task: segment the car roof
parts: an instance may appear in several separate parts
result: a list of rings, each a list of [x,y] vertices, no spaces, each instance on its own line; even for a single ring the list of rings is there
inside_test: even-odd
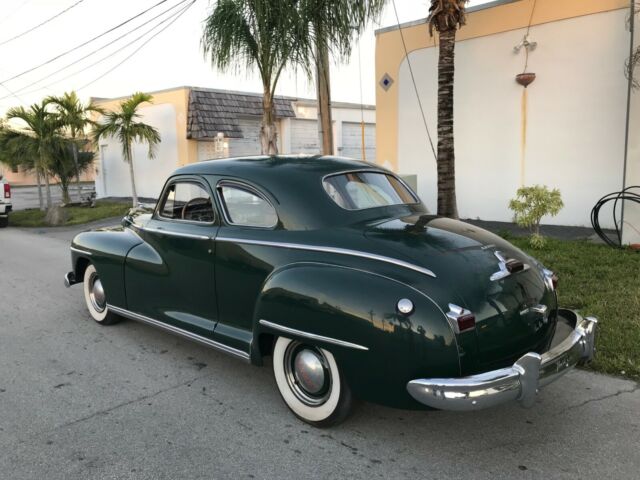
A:
[[[304,172],[305,176],[312,174],[323,177],[329,174],[352,170],[367,169],[386,171],[379,166],[366,162],[341,157],[312,155],[277,155],[275,156],[257,156],[210,160],[187,165],[177,170],[174,174],[221,175],[230,175],[258,181],[276,170],[278,175],[286,174],[294,176]]]
[[[213,176],[247,182],[270,196],[285,229],[292,230],[302,230],[349,224],[369,218],[390,214],[395,209],[390,207],[360,211],[348,211],[338,206],[326,193],[322,185],[322,179],[328,175],[361,170],[373,171],[393,174],[387,170],[375,164],[346,158],[329,156],[289,155],[259,156],[213,160],[195,163],[184,166],[175,171],[173,175],[188,175]]]

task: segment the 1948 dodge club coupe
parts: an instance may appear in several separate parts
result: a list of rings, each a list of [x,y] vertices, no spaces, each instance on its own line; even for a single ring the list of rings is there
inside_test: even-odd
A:
[[[514,400],[531,407],[539,388],[593,357],[596,320],[558,307],[555,274],[498,236],[463,222],[431,215],[410,188],[395,175],[373,164],[331,157],[254,157],[197,163],[180,168],[167,180],[154,212],[125,216],[122,227],[81,233],[74,238],[71,248],[73,270],[64,277],[67,286],[82,282],[87,306],[94,321],[106,326],[123,317],[152,325],[218,349],[255,365],[262,365],[264,357],[271,356],[276,384],[287,406],[301,419],[316,426],[332,425],[346,418],[354,397],[394,407],[475,410]]]

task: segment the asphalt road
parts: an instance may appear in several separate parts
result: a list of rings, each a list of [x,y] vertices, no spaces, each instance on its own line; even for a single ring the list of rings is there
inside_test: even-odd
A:
[[[293,418],[279,397],[270,369],[249,366],[215,351],[129,321],[103,328],[87,318],[80,287],[64,289],[61,276],[69,269],[68,240],[75,232],[68,230],[23,231],[11,228],[0,231],[0,479],[98,479],[353,478],[457,478],[487,479],[578,478],[637,479],[640,468],[640,391],[635,383],[577,370],[541,392],[534,409],[524,410],[514,404],[477,413],[409,412],[363,404],[345,424],[330,430],[317,430]]]

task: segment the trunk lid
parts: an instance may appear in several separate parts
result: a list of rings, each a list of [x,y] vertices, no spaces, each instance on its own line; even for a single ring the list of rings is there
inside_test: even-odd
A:
[[[446,313],[451,303],[469,310],[476,315],[476,329],[457,334],[463,374],[470,374],[489,369],[510,365],[522,355],[530,351],[541,352],[547,348],[554,332],[557,312],[555,293],[547,289],[539,263],[501,238],[482,229],[459,221],[427,215],[414,215],[371,225],[365,230],[366,237],[405,259],[434,272],[436,288],[421,287],[424,292],[432,297]],[[525,264],[525,269],[494,280],[490,278],[501,271],[501,261],[505,259],[514,259]]]

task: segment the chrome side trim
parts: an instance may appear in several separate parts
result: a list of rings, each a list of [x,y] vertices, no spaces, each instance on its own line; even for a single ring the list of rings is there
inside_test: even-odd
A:
[[[193,239],[206,241],[213,238],[209,236],[190,234],[161,229],[145,227],[137,227],[140,229],[146,231],[163,235],[171,236],[176,237]]]
[[[248,353],[242,351],[194,333],[136,313],[107,303],[107,308],[113,312],[129,319],[150,325],[180,336],[231,355],[242,359],[248,362],[250,361],[250,357]]]
[[[82,254],[89,256],[93,256],[92,252],[91,252],[77,248],[72,246],[73,247],[70,247],[71,250],[77,253]]]
[[[226,237],[216,237],[215,240],[220,242],[277,247],[278,248],[284,248],[309,251],[323,252],[369,259],[391,264],[415,271],[434,278],[438,277],[430,270],[410,263],[384,256],[353,250],[339,248],[298,244],[267,241],[245,239]]]
[[[286,333],[298,336],[328,343],[348,348],[351,348],[359,350],[368,351],[370,348],[356,344],[337,339],[306,332],[284,326],[262,319],[258,322],[264,326]]]

